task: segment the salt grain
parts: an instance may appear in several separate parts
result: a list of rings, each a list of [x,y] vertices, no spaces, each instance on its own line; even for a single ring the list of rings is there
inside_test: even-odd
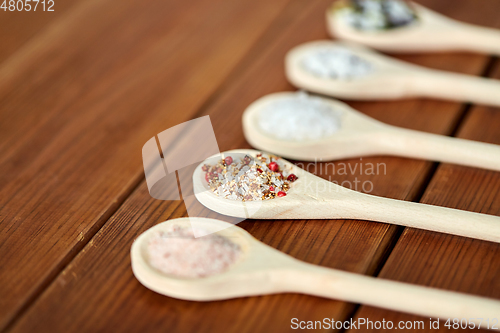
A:
[[[354,54],[349,50],[340,46],[333,46],[331,47],[320,47],[312,49],[307,53],[304,56],[301,61],[302,68],[308,72],[320,78],[327,78],[339,80],[349,80],[365,76],[371,73],[374,67],[367,61]]]
[[[301,92],[289,96],[280,98],[271,102],[265,107],[261,111],[258,118],[258,125],[262,131],[269,135],[282,140],[297,141],[314,140],[330,136],[339,130],[341,125],[339,112],[330,105],[319,98],[307,95],[306,93]]]
[[[147,245],[147,252],[151,266],[167,275],[173,275],[178,277],[195,278],[208,276],[221,273],[238,260],[242,252],[240,246],[225,237],[215,234],[210,234],[196,239],[191,228],[182,227],[173,225],[170,229],[154,234],[150,239]],[[207,234],[207,232],[200,230],[198,234]]]

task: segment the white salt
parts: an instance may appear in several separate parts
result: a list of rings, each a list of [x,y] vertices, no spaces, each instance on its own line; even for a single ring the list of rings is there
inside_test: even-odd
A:
[[[160,271],[168,275],[172,275],[180,277],[195,278],[209,276],[223,272],[237,260],[241,254],[240,246],[225,237],[215,234],[210,234],[196,239],[191,228],[181,227],[173,225],[169,230],[156,233],[149,241],[147,248],[148,255],[151,266]],[[208,234],[203,230],[198,230],[195,234]]]
[[[330,105],[319,98],[307,95],[306,93],[301,92],[296,94],[278,99],[273,101],[261,110],[258,119],[258,125],[262,131],[278,139],[285,140],[296,141],[313,140],[323,138],[331,135],[338,131],[341,125],[339,112]]]
[[[308,72],[320,78],[328,78],[340,80],[346,80],[353,79],[365,76],[372,72],[373,69],[370,63],[354,54],[346,48],[338,46],[333,46],[331,47],[319,47],[311,50],[305,54],[301,61],[302,68]]]

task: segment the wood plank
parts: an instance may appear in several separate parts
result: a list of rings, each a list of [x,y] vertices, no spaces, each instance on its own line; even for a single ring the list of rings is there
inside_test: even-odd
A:
[[[288,1],[243,0],[239,1],[150,1],[88,1],[76,11],[54,23],[53,27],[0,67],[1,152],[0,157],[0,303],[0,329],[8,324],[61,270],[88,241],[130,193],[142,177],[141,147],[150,138],[164,129],[189,119],[219,87]]]
[[[43,11],[41,3],[35,12],[34,7],[35,3],[33,3],[31,11],[8,11],[0,10],[0,64],[11,56],[15,56],[16,51],[20,49],[29,41],[50,27],[53,22],[80,5],[81,1],[59,1],[53,6],[54,12]]]
[[[498,299],[500,300],[500,244],[406,228],[402,236],[381,272],[380,277],[422,285]],[[500,216],[500,173],[448,164],[441,164],[421,200],[425,203],[478,212]],[[496,144],[500,144],[500,133],[497,128],[500,123],[500,113],[498,108],[486,107],[474,107],[467,115],[458,133],[457,137]],[[420,332],[450,332],[445,326],[446,320],[440,322],[440,329],[430,329],[428,319],[410,315],[363,306],[357,314],[356,318],[368,318],[372,321],[386,319],[394,322],[424,320],[425,329]],[[500,62],[497,61],[494,77],[500,78]],[[500,328],[500,313],[499,315],[497,328]]]
[[[308,296],[291,294],[267,296],[206,303],[186,302],[158,295],[141,286],[132,275],[129,256],[130,245],[135,237],[148,228],[165,219],[186,216],[185,206],[177,202],[160,202],[149,197],[145,183],[141,184],[75,259],[57,278],[17,323],[12,328],[12,332],[95,331],[139,331],[164,329],[172,332],[227,331],[247,332],[264,331],[281,332],[290,330],[290,320],[295,317],[305,320],[321,320],[326,317],[348,318],[355,305]],[[309,262],[360,273],[373,275],[384,258],[400,228],[384,224],[361,221],[311,221],[247,221],[239,224],[260,240],[296,257]],[[241,133],[241,114],[246,106],[257,98],[271,92],[293,89],[286,82],[283,72],[283,55],[293,46],[303,42],[326,37],[324,22],[320,20],[330,0],[306,5],[301,1],[294,2],[302,11],[287,11],[283,14],[289,27],[284,33],[265,49],[259,50],[261,54],[214,102],[203,114],[210,114],[221,150],[248,147]],[[387,103],[351,103],[354,107],[376,118],[396,125],[438,133],[450,134],[461,115],[461,104],[427,100],[409,100]],[[408,200],[417,198],[432,165],[428,162],[386,157],[363,158],[364,163],[386,163],[387,174],[371,175],[333,173],[331,169],[320,176],[339,182],[357,180],[373,182],[373,194]],[[454,55],[445,54],[428,56],[406,56],[405,59],[439,68],[477,74],[483,71],[487,58],[479,55],[464,54]],[[470,4],[461,3],[454,7],[462,16],[470,11]],[[353,166],[361,160],[354,159],[334,164],[347,163]],[[200,208],[198,214],[210,216],[214,214]],[[437,0],[431,3],[442,4]]]

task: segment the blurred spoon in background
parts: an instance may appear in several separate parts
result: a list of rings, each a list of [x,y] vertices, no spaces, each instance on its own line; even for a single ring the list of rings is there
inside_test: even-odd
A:
[[[336,1],[327,11],[326,16],[328,28],[331,35],[340,39],[360,43],[378,50],[392,52],[423,52],[446,51],[470,51],[482,53],[500,55],[500,30],[496,29],[478,26],[454,20],[415,3],[411,2],[410,6],[415,15],[415,20],[405,25],[387,29],[369,30],[360,29],[349,22],[349,8],[352,4],[348,1]]]
[[[425,97],[500,106],[500,81],[491,79],[426,68],[383,55],[358,44],[324,40],[305,43],[294,48],[287,53],[285,61],[286,75],[289,81],[298,88],[342,99],[355,100],[374,100],[397,99],[411,97]]]

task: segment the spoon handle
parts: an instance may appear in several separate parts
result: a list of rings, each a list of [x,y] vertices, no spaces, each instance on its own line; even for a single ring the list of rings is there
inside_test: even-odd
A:
[[[500,106],[500,80],[499,80],[437,70],[427,69],[420,69],[413,74],[413,82],[416,95],[426,97],[463,102],[468,102],[496,106]]]
[[[285,283],[290,284],[294,290],[303,293],[367,305],[429,317],[445,319],[451,318],[464,319],[474,321],[477,325],[481,322],[479,318],[489,319],[498,318],[500,311],[500,301],[460,293],[441,290],[371,277],[361,275],[317,266],[301,262],[297,262],[293,275],[286,279]],[[425,328],[428,324],[429,319],[425,318]]]
[[[343,217],[345,218],[369,220],[388,223],[421,229],[439,232],[500,243],[500,217],[437,206],[392,199],[354,192],[349,200],[345,200],[344,205]]]
[[[487,54],[500,55],[500,30],[496,29],[469,24],[460,22],[458,27],[457,25],[450,36],[451,41],[457,44],[458,48],[465,50],[469,50]]]
[[[394,127],[389,127],[380,137],[378,143],[381,153],[399,156],[436,161],[500,171],[500,146],[498,145],[457,138]]]

